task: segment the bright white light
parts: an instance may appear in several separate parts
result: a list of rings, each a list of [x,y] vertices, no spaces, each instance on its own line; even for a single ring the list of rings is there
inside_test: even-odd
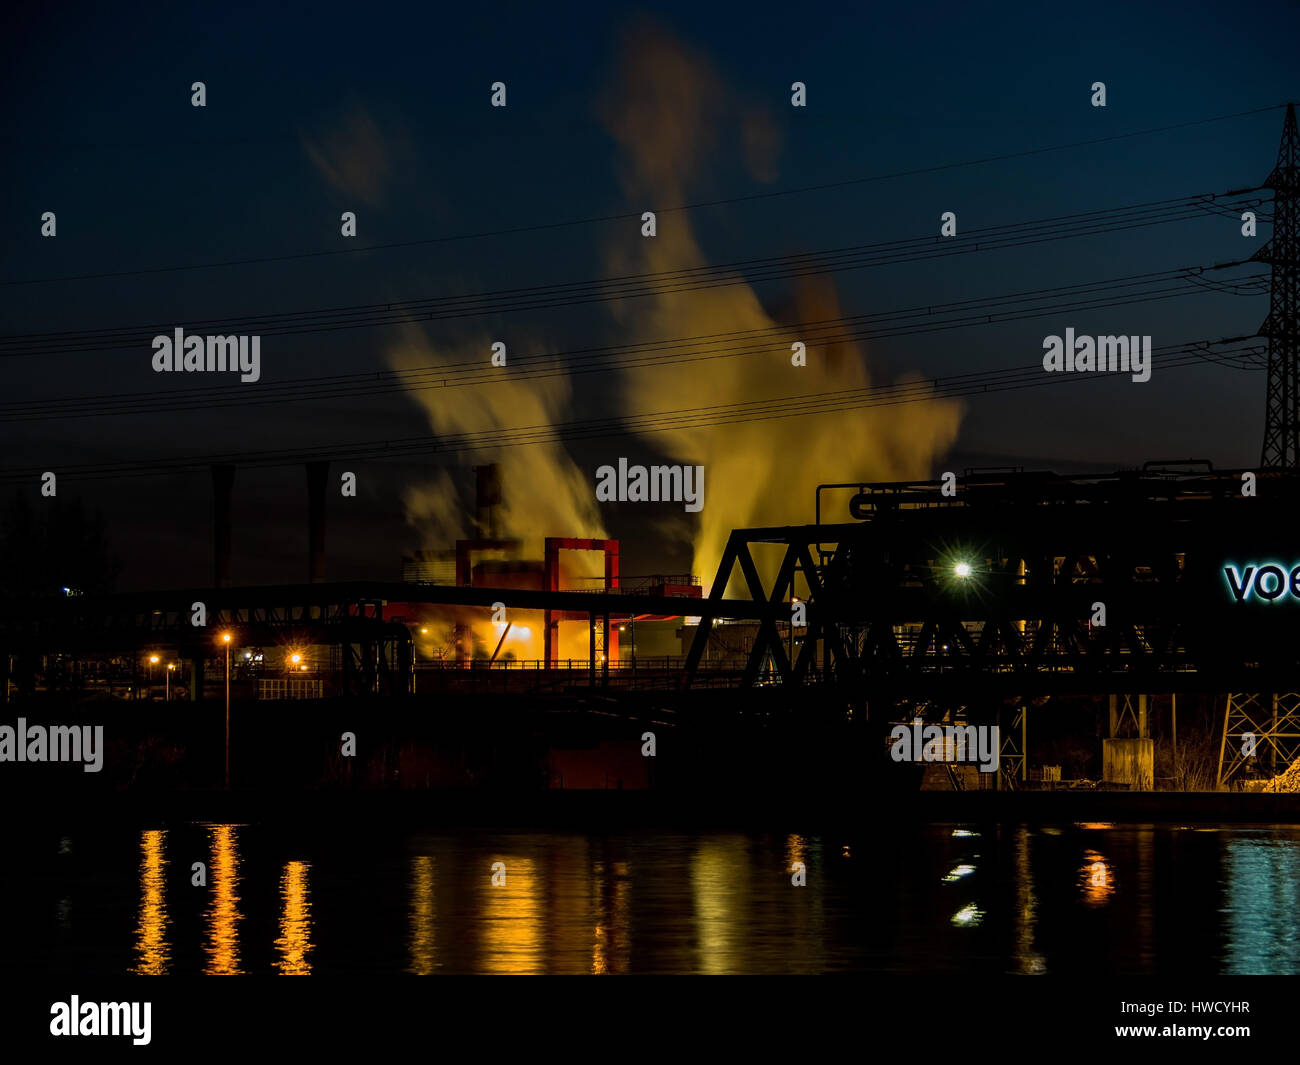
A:
[[[955,565],[954,570],[955,575],[959,578],[965,579],[970,577],[972,573],[972,569],[969,563],[964,562],[960,562]]]
[[[974,872],[975,866],[968,864],[960,864],[943,878],[944,882],[954,882]]]

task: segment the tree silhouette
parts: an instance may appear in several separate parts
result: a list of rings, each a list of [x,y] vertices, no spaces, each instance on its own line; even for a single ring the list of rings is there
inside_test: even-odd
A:
[[[24,494],[16,493],[0,518],[0,595],[9,598],[26,598],[70,594],[99,594],[111,590],[120,568],[120,562],[112,552],[105,522],[101,512],[89,513],[81,501],[47,500],[35,509]]]

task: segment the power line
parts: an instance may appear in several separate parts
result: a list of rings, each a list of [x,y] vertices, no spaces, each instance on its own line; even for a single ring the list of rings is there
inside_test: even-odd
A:
[[[536,232],[617,221],[640,220],[641,210],[550,222],[359,247],[349,247],[271,256],[249,257],[205,263],[25,279],[0,280],[0,285],[27,285],[138,276],[356,254]],[[941,172],[1124,140],[1266,113],[1287,106],[1281,103],[1266,107],[1168,125],[1016,152],[856,178],[648,209],[664,214],[765,200]]]
[[[1193,294],[1206,288],[1231,294],[1251,294],[1264,291],[1267,273],[1228,282],[1211,282],[1200,275],[1200,268],[1186,268],[893,311],[867,313],[784,326],[516,357],[508,371],[484,367],[483,359],[375,372],[286,381],[251,390],[240,384],[202,388],[181,396],[155,390],[44,401],[0,403],[0,415],[11,421],[26,421],[244,407],[325,399],[352,399],[380,394],[531,380],[729,358],[788,352],[791,338],[813,347],[1047,316],[1120,305],[1129,305]]]
[[[606,418],[507,428],[499,427],[431,439],[427,436],[339,445],[192,456],[170,461],[132,460],[64,467],[59,475],[71,479],[97,479],[141,476],[197,470],[218,462],[233,462],[249,467],[280,467],[312,460],[388,460],[418,455],[448,454],[550,443],[659,433],[747,422],[758,422],[868,408],[1016,390],[1063,382],[1121,377],[1112,373],[1051,374],[1039,364],[854,389],[807,394],[773,400],[748,401]],[[1230,338],[1154,348],[1151,362],[1163,371],[1235,358],[1239,365],[1254,367],[1267,351],[1265,343],[1255,342],[1232,351],[1211,353],[1211,348],[1255,338]],[[37,471],[0,473],[0,480],[12,482],[30,479]]]
[[[1032,245],[1052,240],[1112,232],[1204,216],[1206,206],[1227,198],[1257,205],[1262,199],[1240,201],[1246,189],[1228,193],[1205,194],[973,230],[962,238],[924,237],[661,271],[537,286],[509,288],[459,296],[438,297],[190,322],[187,331],[276,335],[320,333],[578,305],[758,283]],[[161,331],[170,334],[173,324],[157,324],[0,336],[0,356],[12,358],[122,349],[147,344]]]

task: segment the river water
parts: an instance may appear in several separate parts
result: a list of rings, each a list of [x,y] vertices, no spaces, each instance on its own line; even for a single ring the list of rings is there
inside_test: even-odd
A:
[[[238,973],[772,973],[805,972],[1095,974],[1300,974],[1300,830],[1290,826],[1052,825],[906,825],[849,836],[639,831],[634,833],[338,831],[186,823],[89,832],[34,831],[9,842],[0,879],[0,900],[9,916],[0,965],[11,974]]]

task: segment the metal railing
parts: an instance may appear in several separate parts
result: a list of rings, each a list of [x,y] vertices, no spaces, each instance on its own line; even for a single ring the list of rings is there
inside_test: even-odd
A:
[[[452,657],[417,660],[415,664],[416,671],[588,671],[593,668],[598,672],[604,671],[605,663],[598,661],[593,665],[588,657],[560,659],[553,665],[542,659],[499,658],[494,661],[480,658],[459,661]],[[608,662],[608,672],[628,673],[638,671],[651,672],[684,668],[685,656],[639,656],[635,659],[623,659]]]

